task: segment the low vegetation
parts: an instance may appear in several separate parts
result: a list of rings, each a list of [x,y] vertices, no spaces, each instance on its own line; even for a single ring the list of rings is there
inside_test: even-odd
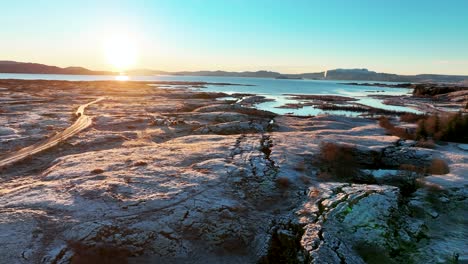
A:
[[[441,159],[433,159],[429,168],[427,172],[431,174],[438,175],[442,175],[446,174],[450,172],[448,164],[443,160]]]
[[[343,180],[347,180],[355,178],[359,175],[360,171],[360,167],[355,154],[356,150],[354,147],[346,145],[340,145],[329,142],[325,142],[320,147],[320,154],[318,160],[321,170],[320,174],[318,176],[324,179],[337,178]]]
[[[417,139],[427,139],[431,138],[435,140],[449,141],[452,142],[468,143],[468,115],[459,112],[454,114],[434,115],[428,116],[419,120],[417,129],[415,135]]]
[[[401,115],[399,118],[401,122],[414,123],[418,122],[421,119],[425,117],[425,115],[412,113],[408,113]]]
[[[425,116],[410,114],[405,115],[400,117],[400,121],[408,122],[417,124],[416,130],[412,131],[406,128],[398,127],[391,123],[387,117],[381,117],[379,120],[379,125],[386,129],[387,133],[405,139],[419,140],[418,144],[423,147],[434,148],[434,141],[443,141],[464,143],[468,143],[468,115],[459,112],[457,113],[448,113],[440,115],[429,115]]]
[[[95,168],[97,169],[94,169],[90,172],[93,174],[100,174],[104,172],[104,170],[99,168]]]
[[[436,142],[435,144],[434,140],[430,139],[424,140],[426,139],[422,139],[418,141],[417,142],[415,146],[418,147],[430,149],[434,149],[436,146]]]
[[[278,187],[282,189],[288,188],[290,185],[291,184],[289,179],[286,177],[277,177],[275,181],[277,186]]]
[[[73,250],[74,254],[71,260],[72,264],[100,263],[103,264],[125,264],[129,262],[127,260],[131,253],[126,249],[118,247],[111,245],[94,245],[92,246],[86,245],[80,242],[69,242],[68,245]]]
[[[415,96],[433,96],[442,94],[446,94],[448,93],[462,90],[467,89],[466,87],[456,86],[439,86],[423,84],[417,84],[419,85],[415,85],[413,92],[414,97]]]
[[[358,151],[355,147],[348,145],[341,145],[329,142],[321,144],[320,151],[318,156],[316,165],[320,170],[318,177],[325,180],[341,180],[346,181],[371,183],[375,182],[375,178],[362,173],[363,168],[364,169],[376,168],[375,167],[360,163],[357,157],[359,157]],[[410,183],[409,193],[415,190],[415,184],[416,178],[429,174],[436,175],[441,175],[449,173],[449,166],[444,160],[436,158],[432,160],[429,164],[421,165],[407,164],[403,164],[396,168],[392,168],[414,173],[416,174],[408,174],[409,179],[398,179],[403,180],[404,184],[399,183],[395,183],[395,186],[404,187],[403,190]],[[376,166],[380,166],[380,157],[375,160]]]
[[[410,131],[406,128],[397,127],[392,123],[390,121],[387,117],[380,117],[379,121],[379,125],[384,128],[387,132],[388,134],[396,136],[400,138],[406,139],[413,140],[415,139],[415,135]]]
[[[316,106],[316,109],[317,108],[330,111],[331,110],[336,110],[354,112],[359,112],[368,113],[372,115],[401,115],[406,114],[406,112],[390,110],[383,109],[360,105],[343,105],[331,104],[325,103],[327,104],[321,104]]]

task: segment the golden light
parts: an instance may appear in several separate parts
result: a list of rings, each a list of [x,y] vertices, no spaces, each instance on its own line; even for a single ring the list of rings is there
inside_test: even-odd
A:
[[[121,75],[116,76],[115,79],[115,80],[120,81],[127,81],[129,80],[129,76],[121,74]]]
[[[115,71],[123,72],[134,66],[137,60],[137,48],[135,40],[131,36],[124,33],[119,33],[111,36],[107,40],[104,44],[104,50],[108,63],[112,66]]]

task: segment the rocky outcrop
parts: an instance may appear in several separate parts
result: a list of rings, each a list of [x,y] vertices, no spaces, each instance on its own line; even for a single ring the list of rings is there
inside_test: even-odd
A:
[[[446,86],[434,84],[418,84],[414,85],[413,95],[418,96],[433,96],[450,93],[459,91],[468,90],[468,87],[454,86]]]
[[[2,233],[17,238],[14,243],[4,245],[0,250],[1,255],[10,260],[23,258],[20,262],[66,263],[75,258],[90,260],[96,254],[112,254],[119,252],[128,256],[141,256],[154,261],[160,258],[170,261],[200,263],[212,256],[212,262],[252,262],[265,254],[271,237],[269,233],[272,219],[272,211],[282,207],[274,204],[282,195],[275,183],[278,167],[270,156],[273,144],[269,136],[253,135],[249,136],[189,136],[153,146],[126,149],[122,148],[67,156],[56,160],[55,164],[37,178],[20,179],[5,185],[0,204],[2,211],[0,218]],[[93,253],[92,248],[103,248]],[[18,189],[14,188],[19,184],[23,186]]]
[[[406,206],[402,204],[398,188],[389,186],[345,184],[341,183],[324,183],[309,190],[309,199],[297,213],[300,223],[304,225],[305,231],[301,239],[301,245],[308,255],[309,263],[383,263],[404,262],[408,249],[415,245],[424,234],[425,230],[424,221],[414,221],[408,217]]]
[[[429,165],[434,155],[434,151],[428,149],[418,148],[414,148],[402,146],[393,146],[386,148],[383,152],[381,161],[384,166],[391,167],[398,167],[403,164],[407,164],[421,166],[425,166]]]
[[[466,202],[465,186],[460,181],[466,173],[466,151],[456,148],[425,150],[399,142],[397,137],[386,135],[375,120],[334,116],[299,118],[280,116],[234,104],[211,100],[205,93],[194,97],[183,90],[161,90],[141,84],[88,83],[82,84],[58,82],[51,93],[61,104],[41,106],[41,112],[49,111],[52,105],[61,109],[61,120],[69,119],[69,98],[88,99],[89,95],[110,96],[94,108],[94,126],[54,149],[52,153],[43,153],[34,160],[2,172],[0,195],[0,262],[15,263],[68,263],[72,261],[91,263],[105,259],[109,262],[126,259],[138,263],[323,263],[402,262],[431,263],[427,256],[436,256],[437,260],[455,257],[463,261],[463,219]],[[353,156],[377,184],[354,184],[318,177],[319,168],[315,160],[324,141],[356,148]],[[402,192],[402,188],[392,182],[398,174],[379,175],[376,171],[381,167],[399,167],[400,163],[424,164],[434,153],[449,161],[450,173],[446,175],[428,176],[425,184],[451,183],[450,191],[443,190],[435,196],[428,191]],[[440,220],[444,227],[455,230],[446,237],[436,231]],[[449,212],[455,212],[458,218],[455,222]],[[44,89],[45,82],[32,90]],[[250,103],[256,103],[259,98],[253,98]],[[61,98],[55,97],[58,90]]]
[[[212,125],[208,125],[204,127],[198,129],[193,132],[197,133],[206,134],[210,133],[226,135],[232,134],[253,133],[263,133],[269,131],[270,121],[233,121],[234,122],[229,122]]]

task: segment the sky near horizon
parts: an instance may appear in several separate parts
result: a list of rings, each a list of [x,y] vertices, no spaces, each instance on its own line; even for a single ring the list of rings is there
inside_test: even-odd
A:
[[[216,70],[239,71],[271,70],[286,73],[316,72],[336,68],[366,68],[377,71],[404,74],[431,73],[468,75],[468,0],[394,0],[390,1],[378,0],[204,0],[98,0],[65,1],[61,0],[0,0],[0,26],[0,60],[12,60],[62,66],[81,66],[96,70],[114,70],[105,57],[105,43],[117,35],[134,43],[137,51],[136,62],[132,67],[171,71],[192,70]]]

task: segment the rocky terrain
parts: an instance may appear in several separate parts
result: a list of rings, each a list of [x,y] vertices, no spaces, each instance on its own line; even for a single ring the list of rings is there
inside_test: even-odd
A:
[[[6,154],[43,139],[71,125],[76,108],[101,96],[106,98],[86,109],[86,114],[93,117],[93,126],[58,146],[0,170],[0,263],[463,263],[467,261],[467,200],[468,152],[465,145],[449,143],[430,149],[417,147],[415,142],[388,135],[375,119],[330,116],[304,117],[280,116],[246,106],[262,98],[239,95],[243,100],[220,100],[225,94],[191,92],[185,86],[195,85],[179,83],[180,88],[163,89],[163,84],[150,85],[140,82],[82,82],[1,80],[0,85],[0,153]],[[341,147],[332,148],[351,152],[353,157],[325,151],[327,142]],[[442,172],[434,167],[440,160],[448,166]],[[340,174],[335,164],[343,165],[345,177]]]

